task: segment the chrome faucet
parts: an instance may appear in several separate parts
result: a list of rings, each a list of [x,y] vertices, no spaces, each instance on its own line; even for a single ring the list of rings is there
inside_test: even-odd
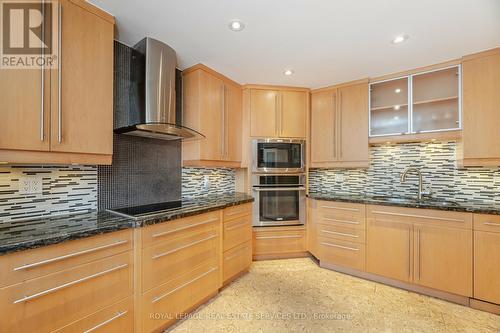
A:
[[[423,179],[421,171],[418,168],[414,167],[407,167],[401,174],[400,180],[402,184],[403,183],[405,182],[407,174],[411,171],[413,171],[417,173],[419,182],[418,195],[418,201],[422,200],[424,196],[428,196],[432,193],[430,189],[425,189],[424,191],[423,184]]]

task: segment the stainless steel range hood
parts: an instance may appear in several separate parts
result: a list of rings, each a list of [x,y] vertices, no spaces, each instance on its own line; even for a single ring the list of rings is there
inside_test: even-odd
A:
[[[134,46],[134,51],[131,62],[131,79],[135,88],[131,89],[133,101],[128,109],[122,114],[115,114],[115,133],[169,140],[204,138],[202,134],[192,129],[182,126],[181,122],[176,115],[176,52],[169,46],[157,40],[148,37],[142,40]]]

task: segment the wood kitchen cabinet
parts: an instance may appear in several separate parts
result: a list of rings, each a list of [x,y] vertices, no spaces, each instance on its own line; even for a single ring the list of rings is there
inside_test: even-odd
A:
[[[61,45],[58,45],[58,40],[53,40],[53,46],[60,60],[56,68],[41,70],[1,70],[0,82],[2,102],[0,132],[0,160],[12,163],[67,163],[110,164],[113,147],[113,55],[114,17],[83,1],[77,0],[61,0],[61,29],[57,29],[60,35]]]
[[[368,80],[364,80],[351,84],[346,84],[341,86],[313,91],[311,98],[311,167],[368,167],[369,163],[368,126]]]
[[[277,227],[265,227],[253,228],[253,256],[254,260],[284,258],[306,256],[306,251],[307,243],[305,226],[281,226]]]
[[[457,153],[457,160],[464,166],[500,166],[500,134],[498,127],[500,120],[500,75],[500,48],[496,49],[464,57],[462,65],[463,87],[463,132]]]
[[[317,200],[307,199],[307,205],[308,209],[307,214],[307,221],[306,225],[307,229],[307,249],[311,254],[317,258],[319,258],[319,250],[317,232],[318,213]]]
[[[279,138],[306,138],[307,134],[307,120],[309,97],[309,89],[287,89],[287,90],[262,86],[246,86],[250,91],[250,133],[252,137]]]
[[[183,141],[183,166],[214,166],[239,167],[241,163],[242,131],[242,91],[239,85],[218,73],[203,65],[199,64],[183,72],[183,91],[184,107],[183,124],[196,130],[205,135],[205,139]]]

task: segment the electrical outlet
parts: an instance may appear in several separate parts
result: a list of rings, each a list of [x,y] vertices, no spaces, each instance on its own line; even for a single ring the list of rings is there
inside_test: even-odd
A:
[[[344,180],[344,175],[342,174],[335,174],[335,181],[338,182],[343,182]]]
[[[41,176],[23,176],[25,177],[20,177],[19,182],[19,194],[38,194],[42,193],[43,187],[43,181]]]
[[[206,192],[207,191],[211,188],[211,183],[208,175],[205,175],[204,178],[203,184],[203,188]]]

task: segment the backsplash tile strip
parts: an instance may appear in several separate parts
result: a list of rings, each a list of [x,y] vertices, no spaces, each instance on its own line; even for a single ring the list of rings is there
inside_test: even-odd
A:
[[[45,216],[54,216],[97,209],[97,166],[71,166],[6,166],[0,168],[0,223],[5,222]],[[19,193],[19,184],[20,178],[26,176],[42,176],[42,194],[29,194],[23,195]]]
[[[417,179],[415,175],[409,174],[406,183],[400,184],[400,174],[406,167],[413,166],[420,168],[424,178],[424,185],[429,186],[433,192],[432,196],[438,199],[462,202],[479,202],[495,204],[500,204],[500,168],[471,168],[459,169],[456,162],[456,142],[451,141],[447,142],[419,143],[377,145],[370,148],[371,163],[369,169],[311,169],[309,175],[310,193],[337,193],[391,196],[416,197],[417,191]],[[342,176],[344,181],[335,181],[336,174]]]
[[[235,170],[228,168],[204,168],[184,167],[182,170],[182,199],[188,199],[195,196],[201,196],[223,194],[235,192]],[[211,188],[206,189],[204,186],[205,175],[207,177]]]

